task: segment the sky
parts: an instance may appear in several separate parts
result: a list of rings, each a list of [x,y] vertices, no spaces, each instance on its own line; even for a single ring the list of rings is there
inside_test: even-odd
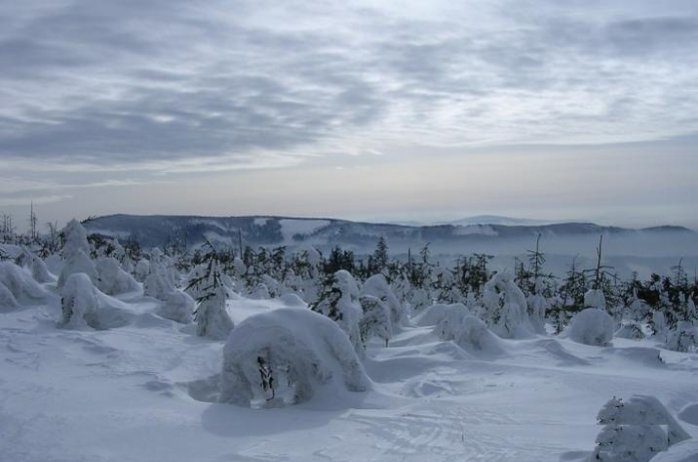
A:
[[[634,227],[669,224],[698,228],[698,4],[695,0],[418,0],[305,0],[301,1],[161,0],[0,0],[0,213],[9,213],[22,228],[33,201],[40,223],[116,213],[156,214],[321,216],[380,221],[410,220],[426,222],[486,214],[554,220],[580,220]]]

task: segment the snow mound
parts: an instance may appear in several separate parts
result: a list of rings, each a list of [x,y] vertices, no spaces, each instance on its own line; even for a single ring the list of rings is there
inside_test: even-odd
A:
[[[6,261],[0,263],[0,284],[4,286],[12,295],[16,302],[23,303],[31,303],[44,300],[47,294],[43,288],[26,272],[21,268],[13,263]],[[8,297],[8,302],[11,300]]]
[[[499,356],[505,351],[500,339],[489,330],[483,321],[472,315],[457,305],[450,305],[450,309],[445,311],[445,317],[438,323],[434,329],[434,333],[443,340],[452,341],[469,353],[479,356]]]
[[[694,403],[684,407],[679,413],[678,416],[681,420],[692,425],[698,426],[698,403]]]
[[[566,337],[575,342],[595,346],[605,346],[609,345],[613,337],[614,327],[613,319],[606,312],[596,308],[587,308],[576,314],[571,320],[570,324],[563,334]]]
[[[347,392],[363,392],[370,388],[371,384],[348,337],[335,322],[324,316],[306,309],[283,308],[251,316],[237,326],[231,333],[225,345],[221,384],[221,401],[255,408],[276,407],[300,403],[310,400],[322,391],[329,391],[333,402],[343,402]]]

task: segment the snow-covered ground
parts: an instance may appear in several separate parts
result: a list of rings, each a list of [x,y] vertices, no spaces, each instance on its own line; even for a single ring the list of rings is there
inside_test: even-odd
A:
[[[588,455],[601,428],[596,422],[597,411],[613,396],[628,398],[634,394],[656,395],[692,437],[698,439],[698,355],[659,349],[652,340],[614,339],[612,346],[598,347],[577,344],[568,339],[543,335],[522,340],[502,340],[503,354],[479,358],[432,334],[433,326],[409,326],[394,337],[386,349],[380,341],[370,345],[363,366],[373,382],[372,391],[353,394],[341,401],[331,396],[319,396],[303,404],[279,409],[251,409],[216,402],[224,342],[194,336],[194,326],[175,323],[154,314],[159,302],[134,292],[119,297],[131,312],[128,325],[108,330],[65,330],[55,326],[61,315],[58,295],[51,295],[46,303],[0,313],[0,461],[90,461],[363,461],[577,461]],[[236,324],[251,315],[275,308],[294,309],[277,300],[250,300],[243,298],[228,301],[227,309]]]

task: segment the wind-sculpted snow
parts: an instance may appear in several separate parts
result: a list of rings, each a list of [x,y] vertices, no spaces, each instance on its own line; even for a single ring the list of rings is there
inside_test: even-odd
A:
[[[366,375],[353,347],[346,335],[335,323],[324,316],[305,309],[286,308],[252,316],[244,321],[233,330],[225,345],[223,367],[221,379],[221,401],[252,407],[275,407],[301,403],[311,399],[326,387],[332,388],[331,397],[339,401],[346,392],[361,392],[370,389],[370,381]]]

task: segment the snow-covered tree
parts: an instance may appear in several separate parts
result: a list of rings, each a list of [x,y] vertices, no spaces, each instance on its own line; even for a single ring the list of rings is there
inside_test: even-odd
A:
[[[309,308],[314,311],[324,315],[336,322],[347,335],[359,354],[363,354],[363,347],[359,327],[359,323],[363,315],[363,311],[359,302],[359,290],[357,282],[347,270],[339,270],[329,277],[324,284],[324,288],[319,297]]]
[[[359,322],[359,330],[362,343],[365,344],[371,337],[377,337],[383,340],[387,346],[393,332],[391,317],[391,311],[384,301],[372,295],[360,295],[360,305],[363,310],[363,314]]]
[[[101,257],[96,261],[97,279],[97,286],[99,290],[108,295],[116,295],[139,290],[139,286],[136,280],[129,274],[121,268],[118,261],[113,257]]]
[[[196,300],[198,305],[194,314],[194,319],[196,323],[196,331],[197,335],[207,337],[216,340],[224,340],[233,328],[234,324],[226,310],[226,304],[227,296],[226,289],[221,279],[221,272],[216,259],[211,257],[208,262],[206,271],[201,280],[195,282],[200,285],[200,295]]]
[[[587,308],[574,315],[569,325],[563,333],[563,335],[576,342],[594,346],[605,346],[609,345],[613,337],[614,329],[614,324],[613,320],[608,313],[597,308]]]
[[[511,274],[507,271],[494,274],[484,287],[482,301],[484,308],[483,317],[494,333],[504,338],[518,338],[532,335],[534,331],[527,313],[527,302],[524,294],[516,285]]]
[[[251,407],[277,407],[295,404],[310,400],[323,388],[330,388],[334,406],[339,397],[348,392],[362,392],[372,387],[352,345],[336,323],[326,317],[302,308],[283,308],[249,317],[239,324],[228,337],[224,350],[220,401]]]
[[[95,328],[99,328],[99,322],[97,316],[98,305],[97,292],[89,276],[83,273],[73,273],[67,277],[64,285],[61,290],[61,299],[62,317],[59,323],[63,327],[77,329],[85,328],[88,326]]]
[[[592,461],[615,462],[646,462],[653,458],[656,454],[679,442],[690,438],[689,434],[685,432],[664,406],[655,397],[634,395],[627,402],[615,397],[605,404],[599,412],[597,419],[604,427],[596,439],[597,445],[590,459]]]
[[[364,283],[361,289],[361,294],[375,297],[382,301],[389,309],[391,325],[396,328],[407,322],[408,312],[405,306],[400,302],[395,294],[390,287],[385,277],[381,274],[377,274],[368,278]]]
[[[478,318],[472,315],[461,304],[455,304],[451,305],[443,305],[442,318],[434,328],[434,332],[443,340],[451,340],[469,353],[479,356],[496,356],[502,354],[504,350],[500,339],[489,330],[484,322]]]
[[[77,220],[73,219],[66,226],[63,231],[65,242],[62,251],[65,263],[59,277],[57,285],[59,289],[63,287],[67,279],[71,274],[80,273],[85,273],[95,285],[98,279],[96,268],[90,257],[90,248],[87,239],[87,234],[84,228]]]

